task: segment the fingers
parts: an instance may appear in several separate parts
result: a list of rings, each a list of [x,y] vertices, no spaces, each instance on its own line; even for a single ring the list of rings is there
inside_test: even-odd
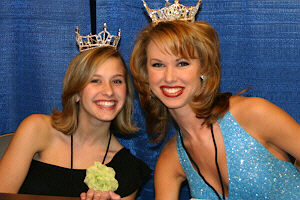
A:
[[[96,191],[92,189],[90,189],[86,192],[88,193],[81,193],[80,197],[81,199],[82,200],[120,200],[121,198],[120,196],[112,191],[107,192],[103,192],[98,190]]]
[[[111,198],[111,200],[121,200],[121,199],[120,195],[117,194],[112,191],[109,191],[109,194]]]
[[[95,192],[93,189],[89,189],[86,194],[86,199],[84,200],[92,200]]]
[[[84,192],[80,194],[80,196],[81,200],[86,200],[87,194]]]
[[[95,191],[94,196],[95,197],[91,200],[110,200],[111,199],[109,193],[107,192],[102,192],[98,190],[99,191]]]

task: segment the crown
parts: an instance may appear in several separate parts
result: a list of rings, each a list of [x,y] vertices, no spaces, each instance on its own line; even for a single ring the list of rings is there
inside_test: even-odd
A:
[[[77,26],[75,30],[76,36],[76,40],[79,47],[79,50],[80,52],[91,49],[106,46],[111,46],[115,48],[117,48],[118,43],[120,39],[121,32],[119,28],[118,35],[111,35],[107,30],[107,26],[104,22],[103,31],[96,35],[92,35],[91,32],[89,35],[85,36],[80,35],[78,27]]]
[[[144,0],[142,0],[145,7],[153,23],[158,23],[164,21],[182,20],[194,22],[195,20],[195,15],[196,15],[202,0],[198,0],[198,2],[196,6],[185,6],[181,4],[179,4],[179,0],[174,0],[174,4],[170,5],[169,0],[166,0],[166,7],[159,9],[151,9],[149,8]]]

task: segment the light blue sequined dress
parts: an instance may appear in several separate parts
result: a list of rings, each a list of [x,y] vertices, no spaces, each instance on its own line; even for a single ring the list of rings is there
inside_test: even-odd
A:
[[[223,118],[218,121],[223,137],[226,151],[229,179],[229,200],[236,200],[242,199],[251,200],[259,200],[263,199],[276,200],[300,200],[300,172],[289,162],[282,161],[273,156],[267,149],[252,137],[239,125],[230,112],[227,112]],[[205,199],[218,199],[214,192],[203,180],[197,173],[193,167],[181,143],[179,133],[177,136],[177,149],[180,162],[186,174],[189,185],[192,198]]]

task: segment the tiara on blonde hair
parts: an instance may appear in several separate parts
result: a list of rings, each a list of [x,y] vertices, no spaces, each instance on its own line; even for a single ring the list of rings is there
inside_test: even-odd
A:
[[[90,33],[89,35],[85,36],[80,35],[78,27],[77,26],[75,30],[76,36],[75,40],[76,39],[79,49],[80,52],[91,49],[106,46],[111,46],[115,48],[117,48],[117,46],[119,42],[121,34],[121,32],[119,28],[118,35],[113,35],[108,32],[106,23],[104,23],[103,30],[99,34],[93,35]]]

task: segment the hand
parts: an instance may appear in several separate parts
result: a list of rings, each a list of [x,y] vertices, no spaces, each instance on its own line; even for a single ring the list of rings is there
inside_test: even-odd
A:
[[[121,197],[117,194],[112,191],[107,192],[103,192],[99,190],[97,190],[89,189],[87,193],[81,193],[80,198],[81,196],[81,200],[121,200]]]

